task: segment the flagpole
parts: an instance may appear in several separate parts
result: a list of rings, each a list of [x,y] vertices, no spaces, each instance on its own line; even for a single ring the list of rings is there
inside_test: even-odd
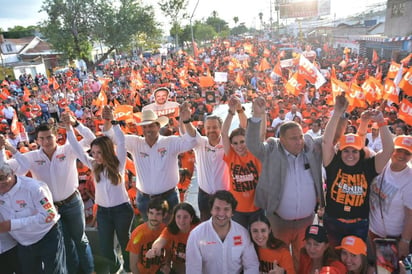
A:
[[[201,0],[197,0],[197,2],[193,10],[192,14],[190,18],[190,27],[191,31],[192,45],[193,55],[195,50],[194,47],[194,42],[195,44],[194,38],[193,27],[192,23],[192,19],[194,15],[200,1]]]

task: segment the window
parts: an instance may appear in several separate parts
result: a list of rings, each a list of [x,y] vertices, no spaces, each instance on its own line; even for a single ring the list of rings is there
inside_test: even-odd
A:
[[[6,51],[8,52],[12,52],[13,50],[12,45],[10,44],[6,44]]]

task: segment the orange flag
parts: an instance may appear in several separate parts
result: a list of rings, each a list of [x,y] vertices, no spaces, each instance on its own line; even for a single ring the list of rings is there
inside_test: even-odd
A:
[[[389,69],[387,76],[388,77],[392,79],[394,79],[396,76],[398,72],[401,67],[401,65],[396,63],[397,62],[392,61],[390,66]]]
[[[23,100],[27,102],[28,100],[29,102],[29,98],[31,94],[28,88],[25,86],[24,89]]]
[[[382,97],[382,93],[383,87],[376,78],[372,77],[368,77],[361,86],[365,95],[365,99],[369,104],[373,104],[374,102],[379,101]]]
[[[242,77],[238,71],[235,81],[235,83],[239,86],[245,85],[244,81]]]
[[[199,83],[200,87],[210,87],[214,85],[214,81],[213,77],[209,76],[200,76],[199,79]]]
[[[321,86],[327,81],[324,77],[316,67],[306,58],[301,54],[299,58],[298,72],[301,76],[303,78],[308,81],[312,84],[314,84],[317,89]]]
[[[270,67],[270,66],[266,58],[262,58],[262,59],[259,65],[258,70],[260,71],[264,71],[271,68]]]
[[[368,106],[367,105],[365,99],[365,95],[361,87],[359,87],[356,83],[352,83],[350,87],[350,89],[347,95],[349,106],[352,108],[356,107],[360,107],[364,108]]]
[[[399,81],[399,86],[408,96],[412,96],[412,66],[403,76],[400,82]]]
[[[107,105],[107,96],[105,91],[103,90],[105,89],[101,89],[101,91],[100,91],[98,96],[94,102],[94,105],[103,107],[103,106]]]
[[[131,76],[130,77],[131,83],[130,85],[133,91],[138,90],[139,90],[145,86],[145,85],[143,81],[139,72],[138,71],[132,70]]]
[[[401,102],[399,111],[398,116],[401,119],[406,123],[411,126],[412,126],[412,104],[408,99],[404,98]]]
[[[292,94],[296,96],[298,96],[301,91],[305,86],[305,80],[301,77],[300,76],[298,72],[295,72],[291,78],[288,81],[285,86],[286,91],[290,94]]]
[[[129,105],[119,105],[115,107],[113,112],[114,118],[114,119],[118,121],[125,120],[133,118],[133,106]]]
[[[372,56],[372,63],[377,64],[379,60],[379,57],[376,50],[374,48]]]
[[[387,78],[385,81],[384,88],[383,99],[386,99],[393,102],[397,104],[399,104],[399,95],[395,84],[391,79]]]
[[[15,111],[12,119],[11,126],[10,128],[12,132],[16,135],[18,135],[20,132],[18,125],[18,120],[16,111]]]
[[[283,77],[282,71],[280,63],[280,61],[278,61],[275,65],[274,70],[273,68],[273,73],[280,77]]]
[[[266,48],[264,48],[263,55],[265,57],[269,57],[270,55],[270,51]]]
[[[332,96],[334,102],[336,96],[341,94],[343,92],[347,93],[349,89],[347,85],[343,82],[335,78],[331,78]]]

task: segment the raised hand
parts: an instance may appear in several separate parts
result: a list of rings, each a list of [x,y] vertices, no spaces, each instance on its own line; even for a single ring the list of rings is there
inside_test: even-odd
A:
[[[261,117],[265,114],[266,108],[266,102],[264,98],[262,97],[257,97],[253,102],[252,106],[253,112],[253,116],[256,117]]]

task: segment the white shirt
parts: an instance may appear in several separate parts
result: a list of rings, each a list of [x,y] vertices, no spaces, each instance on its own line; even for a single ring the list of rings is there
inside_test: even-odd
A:
[[[222,138],[220,138],[219,144],[215,146],[211,146],[207,138],[199,135],[197,139],[197,144],[195,148],[194,147],[196,161],[195,164],[196,168],[199,187],[208,194],[212,194],[219,190],[228,190],[230,181],[229,170],[226,164],[223,159],[224,153],[224,149],[222,141]]]
[[[311,136],[313,138],[319,137],[322,136],[322,130],[320,129],[319,128],[318,132],[315,132],[311,129],[310,129],[305,133]]]
[[[10,120],[11,118],[12,120],[15,112],[15,109],[11,106],[8,106],[3,108],[3,113],[5,118]]]
[[[31,178],[16,176],[17,183],[6,193],[0,196],[0,212],[3,216],[5,220],[11,220],[11,229],[9,233],[16,241],[25,246],[33,244],[37,242],[43,238],[57,222],[61,218],[54,206],[51,194],[46,184]]]
[[[186,273],[221,274],[231,274],[240,273],[243,268],[244,274],[259,274],[259,261],[254,247],[249,237],[248,231],[238,223],[231,221],[231,227],[223,243],[218,235],[212,225],[212,217],[208,220],[200,224],[191,231],[187,242],[186,253]]]
[[[391,236],[400,236],[404,227],[405,217],[405,207],[412,210],[412,168],[409,166],[403,170],[398,172],[392,171],[390,167],[391,161],[389,161],[384,170],[380,175],[376,177],[371,186],[370,197],[370,203],[369,226],[372,232],[382,237]],[[383,222],[381,214],[381,207],[382,205]],[[381,179],[383,175],[383,182]]]
[[[144,193],[152,195],[163,193],[175,187],[179,181],[178,155],[193,148],[196,143],[196,137],[192,137],[188,134],[184,134],[183,136],[163,136],[159,135],[158,139],[155,144],[151,147],[148,145],[144,137],[132,135],[125,135],[126,149],[132,154],[137,174],[136,179],[136,185],[138,190]],[[109,136],[113,136],[113,130],[111,129],[103,134]]]
[[[0,254],[4,253],[11,249],[17,245],[17,243],[11,236],[8,232],[3,232],[5,233],[0,233]],[[2,217],[1,210],[0,212],[0,222],[4,221],[6,220]]]
[[[51,161],[41,148],[37,150],[32,151],[22,154],[18,152],[15,154],[13,159],[7,161],[11,167],[15,170],[17,175],[23,175],[30,171],[34,179],[47,183],[55,202],[64,200],[74,193],[74,192],[78,187],[78,174],[76,164],[77,155],[72,148],[70,143],[67,142],[63,145],[57,145],[56,151],[54,152]],[[89,147],[90,143],[95,137],[91,130],[81,124],[75,128],[79,131],[84,138],[81,141],[82,145]]]
[[[301,113],[297,111],[298,112],[294,113],[290,112],[286,113],[285,118],[288,120],[293,121],[293,119],[296,115],[297,116],[301,119],[303,119],[302,115]]]
[[[373,140],[372,133],[368,133],[367,132],[366,137],[369,141],[367,146],[372,150],[375,152],[381,151],[383,147],[382,145],[382,141],[380,135]]]
[[[288,166],[283,193],[279,206],[276,213],[283,219],[288,220],[293,220],[305,218],[313,214],[316,204],[316,193],[313,178],[311,174],[310,168],[305,169],[305,163],[307,163],[304,158],[304,154],[300,153],[297,157],[285,150],[288,160]]]
[[[108,177],[105,171],[101,174],[99,182],[96,182],[96,176],[94,176],[95,190],[95,203],[103,207],[113,207],[130,201],[129,200],[125,186],[124,180],[126,157],[125,139],[119,125],[113,126],[116,139],[117,143],[116,148],[116,154],[120,162],[119,165],[119,172],[122,178],[120,183],[116,185],[112,184]],[[67,130],[67,137],[73,149],[77,155],[80,161],[81,161],[91,169],[93,168],[94,159],[88,155],[77,141],[76,137],[74,134],[73,130]]]

